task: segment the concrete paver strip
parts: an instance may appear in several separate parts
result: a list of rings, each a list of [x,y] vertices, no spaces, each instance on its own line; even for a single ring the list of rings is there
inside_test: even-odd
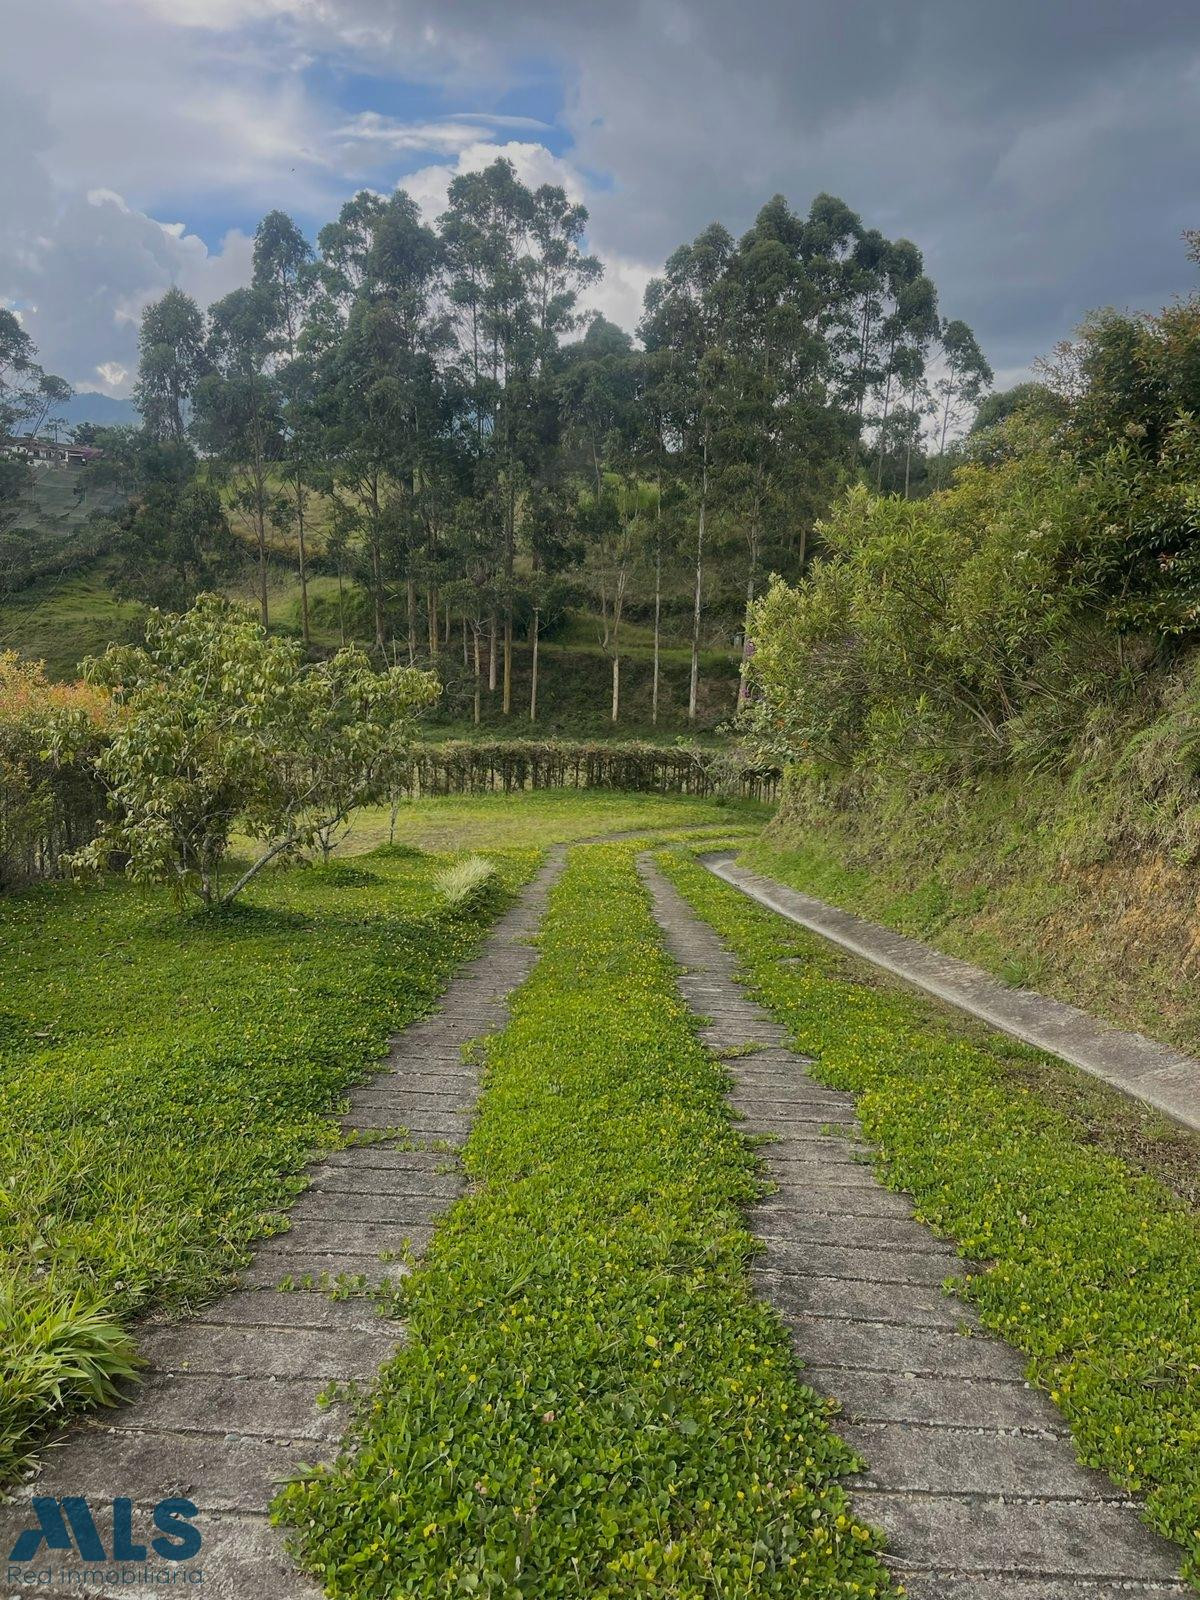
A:
[[[939,1285],[962,1266],[943,1241],[914,1219],[904,1198],[882,1188],[844,1132],[852,1114],[851,1098],[817,1083],[787,1046],[785,1032],[734,980],[736,959],[648,859],[641,868],[670,952],[681,966],[680,989],[694,1013],[713,1019],[701,1034],[715,1050],[760,1044],[759,1052],[730,1058],[734,1101],[748,1134],[770,1133],[761,1158],[776,1187],[750,1217],[764,1248],[753,1269],[757,1289],[783,1315],[809,1384],[843,1404],[838,1430],[870,1465],[852,1487],[857,1512],[890,1535],[890,1564],[914,1600],[1134,1600],[1193,1594],[1178,1578],[1181,1553],[1142,1524],[1135,1508],[1107,1479],[1078,1465],[1065,1423],[1046,1397],[1024,1381],[1022,1360],[1011,1348],[982,1331],[971,1307],[946,1297]],[[812,1115],[842,1128],[821,1135]]]
[[[1149,1105],[1187,1127],[1200,1130],[1200,1061],[1148,1037],[1103,1023],[1081,1009],[1030,991],[1006,986],[978,968],[738,865],[732,855],[719,851],[699,858],[710,871],[768,908],[1000,1030],[1060,1058]]]
[[[462,1046],[505,1025],[508,994],[527,978],[537,957],[531,942],[564,859],[556,849],[514,906],[500,919],[479,955],[451,982],[439,1011],[397,1034],[379,1075],[352,1093],[344,1126],[368,1131],[401,1126],[434,1149],[368,1142],[325,1155],[311,1171],[312,1185],[292,1206],[289,1230],[264,1242],[237,1288],[187,1320],[145,1327],[140,1343],[151,1369],[129,1405],[71,1429],[47,1452],[42,1474],[0,1512],[0,1556],[7,1557],[19,1533],[33,1523],[30,1496],[87,1496],[105,1549],[110,1549],[113,1498],[132,1499],[136,1528],[148,1529],[150,1508],[166,1496],[183,1496],[197,1505],[200,1555],[177,1569],[153,1556],[144,1577],[130,1561],[131,1582],[114,1567],[105,1583],[95,1565],[72,1553],[41,1551],[25,1570],[88,1571],[88,1580],[53,1585],[96,1600],[143,1600],[162,1593],[165,1579],[199,1589],[188,1569],[200,1567],[208,1600],[315,1600],[321,1590],[292,1565],[266,1513],[279,1485],[302,1464],[333,1458],[348,1419],[346,1405],[317,1406],[317,1396],[331,1384],[370,1381],[404,1336],[403,1324],[382,1320],[364,1298],[332,1299],[320,1286],[339,1275],[359,1275],[376,1284],[407,1272],[404,1245],[418,1253],[431,1236],[433,1222],[463,1188],[452,1151],[465,1137],[477,1089],[477,1070],[463,1061]],[[45,1581],[16,1581],[6,1560],[3,1592],[13,1597],[46,1592]],[[285,1277],[302,1288],[277,1293]]]

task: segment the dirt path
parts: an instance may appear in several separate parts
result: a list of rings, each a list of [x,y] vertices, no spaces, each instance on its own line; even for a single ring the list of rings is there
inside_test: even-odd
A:
[[[875,1180],[849,1096],[819,1085],[788,1046],[784,1030],[734,982],[735,958],[645,857],[641,868],[670,951],[684,969],[680,988],[692,1010],[711,1019],[702,1036],[716,1050],[756,1049],[731,1061],[735,1103],[749,1134],[770,1134],[762,1158],[776,1189],[754,1212],[751,1224],[766,1246],[755,1269],[756,1285],[787,1321],[811,1386],[842,1401],[838,1431],[871,1466],[853,1490],[857,1512],[890,1535],[893,1568],[913,1600],[1137,1600],[1194,1593],[1177,1579],[1181,1554],[1142,1525],[1135,1507],[1106,1479],[1077,1465],[1067,1428],[1046,1397],[1023,1381],[1024,1358],[982,1331],[967,1304],[945,1297],[940,1285],[963,1265],[948,1244],[912,1219],[907,1201]]]

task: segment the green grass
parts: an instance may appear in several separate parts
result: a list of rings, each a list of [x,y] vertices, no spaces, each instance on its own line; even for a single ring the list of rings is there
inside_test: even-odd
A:
[[[574,851],[551,903],[536,971],[515,997],[509,1028],[490,1045],[480,1110],[464,1156],[474,1189],[450,1210],[407,1289],[408,1339],[360,1416],[352,1452],[286,1491],[281,1508],[330,1596],[376,1597],[466,1594],[614,1597],[878,1596],[893,1593],[872,1532],[855,1520],[838,1480],[855,1462],[827,1425],[829,1405],[798,1381],[785,1329],[751,1291],[745,1267],[753,1246],[741,1210],[758,1192],[755,1157],[730,1120],[726,1069],[699,1043],[635,871],[632,848],[601,846]]]
[[[1153,839],[1153,821],[1139,809],[1125,770],[1096,779],[1094,774],[987,775],[960,789],[911,794],[882,785],[836,805],[823,802],[815,784],[786,793],[777,822],[743,859],[760,871],[983,967],[1006,982],[1036,989],[1200,1055],[1200,927],[1195,882],[1195,851]]]
[[[77,676],[79,663],[87,655],[102,652],[110,642],[129,639],[143,608],[136,602],[119,599],[110,586],[108,565],[104,563],[65,577],[43,579],[21,590],[0,606],[0,649],[14,649],[31,658],[45,660],[50,677],[69,680]]]
[[[990,1264],[971,1272],[962,1293],[978,1307],[983,1323],[1030,1356],[1030,1378],[1048,1391],[1071,1425],[1080,1459],[1145,1498],[1148,1520],[1187,1550],[1188,1576],[1200,1580],[1200,1230],[1193,1207],[1115,1153],[1122,1136],[1118,1118],[1103,1140],[1094,1139],[1077,1097],[1051,1093],[1053,1069],[1068,1083],[1073,1073],[1043,1064],[1040,1081],[1026,1081],[1008,1065],[1009,1047],[992,1048],[939,1021],[928,1003],[903,992],[848,980],[844,963],[824,945],[679,855],[663,857],[668,872],[696,910],[727,940],[742,961],[751,990],[788,1029],[797,1049],[816,1058],[816,1076],[854,1094],[866,1134],[879,1148],[883,1181],[912,1195],[919,1218],[957,1241],[966,1258]]]
[[[761,826],[771,815],[771,807],[758,802],[581,789],[566,789],[474,796],[426,797],[400,804],[393,839],[429,850],[490,848],[495,846],[540,847],[618,832],[659,832],[694,826],[724,828]],[[392,836],[390,807],[363,808],[352,815],[350,830],[338,848],[343,855],[373,849]]]
[[[119,1375],[131,1353],[122,1329],[150,1307],[187,1308],[245,1260],[251,1240],[282,1229],[307,1156],[339,1138],[331,1115],[347,1087],[379,1059],[390,1033],[430,1007],[459,962],[473,950],[490,911],[477,899],[456,912],[435,890],[434,877],[447,863],[406,853],[265,875],[238,908],[223,916],[178,915],[165,895],[113,881],[93,889],[46,886],[0,900],[0,1481],[10,1474],[47,1423],[78,1404],[107,1398],[104,1375]],[[526,849],[497,859],[510,889],[531,870],[535,855]]]

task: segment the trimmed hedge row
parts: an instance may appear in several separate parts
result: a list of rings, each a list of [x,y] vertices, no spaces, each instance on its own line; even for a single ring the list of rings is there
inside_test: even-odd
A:
[[[454,741],[413,749],[405,792],[414,797],[426,794],[469,794],[553,788],[599,788],[638,792],[674,793],[702,797],[725,795],[761,800],[775,800],[782,775],[778,768],[749,764],[737,753],[680,746],[665,747],[643,742],[577,742],[554,740],[493,740],[485,741]]]

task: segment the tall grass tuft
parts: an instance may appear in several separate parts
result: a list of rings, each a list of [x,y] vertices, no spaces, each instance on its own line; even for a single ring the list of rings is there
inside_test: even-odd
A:
[[[0,1343],[5,1359],[0,1375],[0,1481],[12,1475],[26,1453],[28,1439],[55,1418],[81,1404],[112,1405],[120,1398],[120,1385],[136,1376],[140,1364],[133,1339],[113,1318],[107,1307],[81,1292],[50,1302],[40,1293],[23,1293],[12,1280],[0,1283]]]
[[[455,863],[435,876],[433,883],[436,892],[445,905],[452,909],[466,909],[479,905],[494,888],[498,880],[497,869],[494,862],[482,856],[474,855]]]

